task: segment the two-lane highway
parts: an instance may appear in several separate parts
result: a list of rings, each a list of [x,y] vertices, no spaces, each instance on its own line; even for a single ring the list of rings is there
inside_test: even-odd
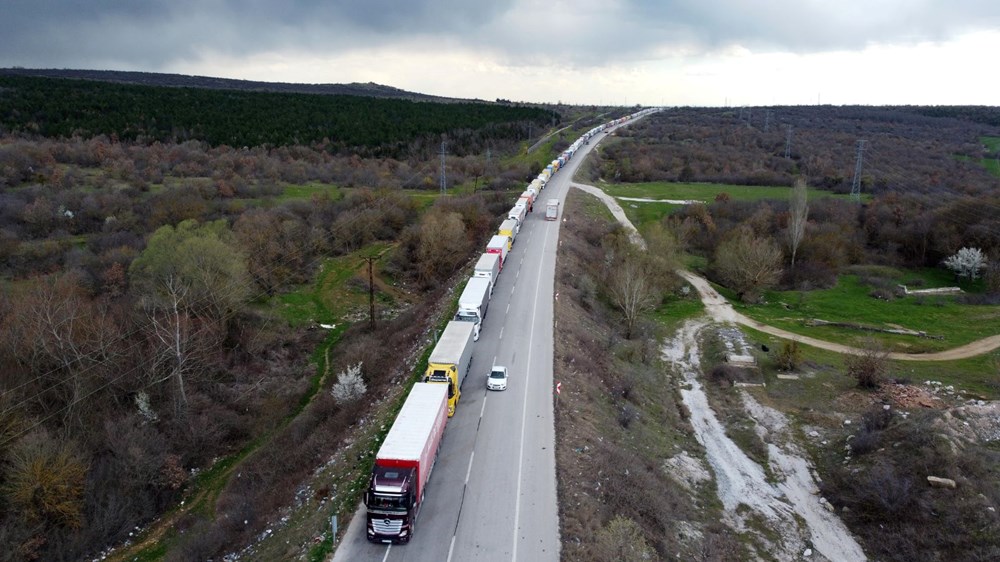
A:
[[[370,545],[365,538],[365,507],[360,505],[333,560],[337,561],[466,561],[470,560],[557,561],[560,549],[554,450],[553,383],[553,295],[555,263],[560,221],[544,221],[546,199],[564,199],[576,167],[604,134],[599,134],[578,150],[574,158],[549,181],[521,228],[497,282],[457,409],[447,426],[436,465],[431,476],[412,542],[404,546]],[[510,374],[507,391],[486,392],[485,379],[493,363],[506,366]]]

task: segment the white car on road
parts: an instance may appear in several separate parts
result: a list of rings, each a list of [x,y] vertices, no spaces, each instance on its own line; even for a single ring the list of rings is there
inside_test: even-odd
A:
[[[487,378],[487,389],[501,391],[507,388],[508,375],[507,368],[502,366],[493,366],[490,373]]]

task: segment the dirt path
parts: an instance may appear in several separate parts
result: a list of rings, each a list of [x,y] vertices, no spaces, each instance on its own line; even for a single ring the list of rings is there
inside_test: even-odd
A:
[[[606,193],[600,188],[586,184],[572,183],[571,187],[579,189],[597,197],[604,203],[612,214],[629,232],[630,240],[635,244],[643,249],[646,249],[645,241],[634,226],[630,221],[622,208],[614,198]]]
[[[694,286],[699,293],[709,315],[718,322],[729,322],[747,326],[760,331],[779,337],[800,342],[815,347],[840,353],[858,355],[865,352],[861,349],[797,334],[759,322],[735,311],[730,303],[715,290],[706,279],[688,271],[678,270],[678,274]],[[994,335],[959,347],[935,353],[917,354],[892,352],[888,354],[889,359],[907,361],[948,361],[967,358],[990,352],[1000,347],[1000,335]]]
[[[745,409],[755,423],[759,434],[768,442],[768,468],[772,477],[731,440],[710,405],[700,382],[701,370],[697,333],[710,322],[702,319],[686,321],[673,340],[662,347],[663,357],[681,371],[685,385],[681,392],[683,402],[690,412],[690,420],[715,476],[717,493],[724,506],[727,523],[735,529],[754,535],[759,553],[783,561],[800,560],[808,550],[814,551],[811,559],[850,562],[866,560],[864,552],[845,526],[819,497],[811,466],[789,432],[787,419],[779,412],[760,404],[747,392],[741,392]],[[766,527],[766,532],[760,532],[761,523]]]

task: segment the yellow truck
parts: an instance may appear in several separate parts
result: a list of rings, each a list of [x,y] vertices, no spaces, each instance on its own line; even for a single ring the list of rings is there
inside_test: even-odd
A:
[[[470,368],[472,359],[475,326],[472,322],[456,321],[451,321],[447,325],[440,338],[431,353],[423,382],[448,384],[448,417],[453,416],[461,394],[461,387]]]

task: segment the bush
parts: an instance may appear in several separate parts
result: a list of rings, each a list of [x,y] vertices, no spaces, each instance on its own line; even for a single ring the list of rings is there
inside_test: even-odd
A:
[[[868,339],[865,344],[861,354],[848,356],[845,360],[845,365],[848,375],[856,380],[859,387],[869,389],[879,388],[888,369],[888,353],[874,340]]]
[[[737,382],[742,382],[747,380],[747,374],[745,370],[726,363],[722,363],[714,367],[709,373],[709,379],[721,386],[732,386]]]
[[[595,549],[596,558],[602,560],[613,560],[621,562],[643,562],[655,559],[655,553],[646,541],[641,528],[632,520],[627,517],[619,515],[613,518],[607,525],[598,531]]]
[[[622,428],[628,429],[632,422],[638,419],[639,413],[635,407],[628,403],[624,403],[621,407],[618,414],[618,421]]]
[[[787,371],[792,371],[798,368],[802,358],[801,350],[796,340],[785,340],[775,358],[777,369]]]

